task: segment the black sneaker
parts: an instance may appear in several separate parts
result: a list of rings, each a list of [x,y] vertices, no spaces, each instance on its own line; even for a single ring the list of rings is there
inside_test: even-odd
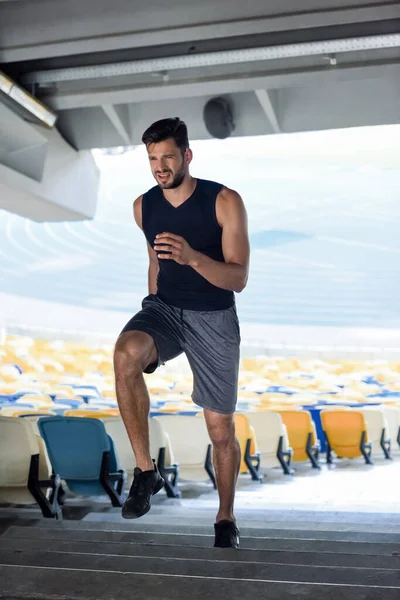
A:
[[[239,537],[240,533],[238,527],[234,521],[222,520],[214,524],[215,534],[215,540],[214,547],[225,548],[239,548]]]
[[[143,471],[137,467],[134,470],[134,479],[131,486],[129,494],[122,507],[122,517],[126,519],[133,519],[141,517],[149,511],[151,507],[151,496],[159,492],[165,484],[164,480],[158,472],[156,465],[154,465],[154,470],[147,471]]]

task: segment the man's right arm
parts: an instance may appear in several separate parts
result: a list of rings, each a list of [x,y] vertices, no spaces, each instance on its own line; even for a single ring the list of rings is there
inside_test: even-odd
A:
[[[153,249],[147,241],[147,247],[149,258],[148,280],[148,284],[149,294],[157,294],[157,281],[159,269],[159,264],[156,252]],[[142,231],[142,195],[135,200],[134,205],[134,217],[137,225]]]

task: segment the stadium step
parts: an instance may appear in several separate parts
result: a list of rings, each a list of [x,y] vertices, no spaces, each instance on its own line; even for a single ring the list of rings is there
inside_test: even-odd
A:
[[[270,600],[301,598],[305,600],[367,600],[384,596],[386,600],[397,600],[400,596],[400,534],[369,533],[367,525],[364,532],[334,531],[334,525],[327,531],[272,529],[257,530],[246,526],[242,528],[241,551],[214,549],[210,527],[133,522],[127,523],[91,523],[75,521],[56,523],[41,521],[39,526],[11,525],[0,537],[0,597],[4,600],[33,598],[40,600],[54,599],[107,600],[111,598],[143,600],[175,600],[190,596],[194,600],[206,597],[235,600],[245,600],[255,595]]]
[[[314,566],[367,568],[376,569],[400,569],[400,557],[386,554],[377,555],[306,551],[266,550],[242,550],[233,553],[228,550],[210,548],[212,544],[208,547],[184,546],[170,546],[149,544],[145,545],[133,542],[91,542],[73,541],[62,539],[53,539],[46,546],[47,551],[57,553],[120,556],[158,558],[204,560],[212,560],[216,558],[232,562],[259,563]],[[1,551],[6,550],[10,553],[20,553],[27,557],[27,553],[44,550],[43,538],[16,538],[10,537],[2,540]]]
[[[98,529],[87,529],[83,522],[80,527],[69,529],[53,527],[29,528],[14,526],[10,527],[3,536],[7,537],[27,539],[31,538],[40,539],[46,541],[59,540],[84,542],[88,541],[104,543],[115,542],[122,542],[142,544],[150,544],[166,546],[192,546],[206,548],[212,547],[213,537],[209,530],[209,534],[195,535],[184,532],[179,533],[147,532],[139,529],[119,531],[111,530],[102,530],[100,524]],[[241,536],[241,545],[242,549],[261,550],[275,550],[304,552],[304,551],[345,553],[358,554],[373,554],[396,555],[400,550],[400,542],[368,542],[340,541],[325,539],[319,539],[274,537],[249,537]]]
[[[279,527],[267,527],[265,521],[262,527],[254,527],[248,523],[244,526],[240,523],[241,537],[298,539],[364,542],[374,542],[379,543],[383,541],[400,545],[400,532],[393,532],[393,525],[388,532],[388,527],[381,527],[375,531],[372,524],[368,525],[368,530],[356,529],[357,524],[341,529],[338,524],[326,524],[324,529],[317,530],[309,528],[304,528],[304,523],[294,523],[289,527],[279,523]],[[132,522],[104,522],[100,525],[102,530],[120,531],[127,532],[131,531],[152,533],[175,534],[180,533],[211,536],[212,532],[212,518],[207,525],[186,525],[181,522],[156,524],[142,520]],[[68,529],[74,529],[99,530],[99,522],[84,521],[64,521],[59,524],[59,528]],[[46,519],[34,522],[28,521],[30,525],[34,524],[38,527],[48,529],[49,525]]]

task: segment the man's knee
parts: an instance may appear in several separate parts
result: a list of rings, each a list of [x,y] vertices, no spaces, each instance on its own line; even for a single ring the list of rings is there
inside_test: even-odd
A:
[[[206,417],[209,435],[213,445],[219,447],[223,447],[232,444],[235,440],[235,427],[233,415],[221,415],[214,413]]]
[[[151,337],[146,333],[138,331],[123,333],[119,338],[116,343],[114,351],[114,367],[116,374],[126,374],[137,375],[142,374],[149,364],[157,360],[157,355],[154,343]]]

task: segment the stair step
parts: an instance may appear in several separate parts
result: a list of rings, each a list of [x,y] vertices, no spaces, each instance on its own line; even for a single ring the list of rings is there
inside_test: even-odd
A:
[[[86,571],[83,578],[81,570],[65,570],[60,568],[11,566],[0,566],[1,596],[3,600],[30,600],[34,598],[42,600],[109,600],[114,597],[120,600],[161,600],[181,600],[189,597],[193,600],[204,600],[204,598],[218,598],[222,600],[243,600],[253,596],[270,600],[288,600],[300,598],[304,600],[366,600],[378,597],[380,590],[370,585],[361,586],[316,584],[293,582],[280,582],[275,575],[271,581],[230,580],[219,577],[214,579],[196,576],[146,575],[120,571],[116,572]],[[384,593],[385,600],[399,600],[399,588],[385,588]]]
[[[140,574],[179,575],[228,579],[273,581],[274,580],[307,583],[321,583],[376,586],[381,588],[390,587],[400,587],[400,570],[392,569],[382,569],[296,565],[244,562],[224,560],[177,559],[168,557],[126,556],[119,556],[59,553],[46,551],[30,551],[20,550],[11,552],[0,549],[0,564],[16,566],[31,566],[47,568],[133,573]]]
[[[400,533],[400,514],[391,519],[391,515],[382,515],[374,513],[368,513],[355,515],[346,513],[318,513],[318,523],[315,523],[315,512],[309,514],[306,510],[304,515],[298,514],[294,517],[287,514],[287,520],[283,518],[286,511],[279,514],[271,514],[271,511],[258,511],[250,509],[246,511],[236,511],[236,516],[239,527],[263,529],[267,527],[277,529],[281,528],[300,529],[330,530],[335,531],[346,530],[376,532],[384,532],[388,530],[394,533]],[[140,522],[161,525],[167,523],[171,524],[212,526],[215,519],[215,510],[205,510],[199,511],[188,509],[185,504],[184,510],[180,507],[171,510],[171,507],[153,507],[150,513],[142,518]],[[104,523],[104,513],[91,513],[82,520],[86,523]],[[119,511],[106,516],[107,521],[115,523],[126,523]]]
[[[53,540],[45,549],[50,552],[79,554],[84,562],[84,555],[104,555],[113,556],[162,558],[179,559],[204,560],[258,563],[274,563],[286,565],[327,566],[379,569],[400,569],[400,556],[348,554],[340,554],[328,552],[306,552],[255,550],[240,550],[233,552],[229,549],[224,549],[170,546],[170,547],[121,542],[79,542],[59,540]],[[11,554],[18,552],[43,551],[43,539],[22,539],[2,538],[1,549]]]
[[[287,510],[283,509],[279,510],[269,509],[265,499],[266,506],[260,508],[240,507],[235,509],[235,513],[238,520],[261,521],[266,525],[270,522],[277,521],[302,524],[308,522],[316,527],[327,523],[331,525],[349,524],[371,524],[375,523],[396,525],[400,527],[400,514],[394,513],[370,512],[328,511],[318,511],[318,521],[316,525],[316,510]],[[205,518],[215,518],[217,503],[216,497],[212,506],[203,506],[201,500],[194,502],[190,500],[173,500],[155,496],[151,510],[143,519],[149,519],[158,516],[182,519]],[[260,484],[252,484],[250,488],[252,492],[257,492]],[[120,516],[120,510],[116,509],[112,516]],[[239,499],[240,503],[240,493],[238,493]]]
[[[265,527],[265,522],[262,528],[239,526],[242,537],[257,537],[320,540],[368,542],[385,543],[389,542],[400,544],[400,533],[388,533],[388,529],[378,532],[343,530],[339,531],[327,529],[318,531],[306,529],[276,529]],[[142,520],[105,523],[86,521],[68,521],[64,520],[53,527],[57,528],[75,530],[79,529],[96,530],[130,531],[154,533],[192,534],[211,535],[213,531],[213,525],[211,521],[206,525],[187,525],[166,523],[156,524]],[[41,528],[49,528],[49,521],[42,521],[37,524]]]
[[[12,526],[5,532],[1,538],[14,538],[73,541],[86,542],[131,542],[156,545],[179,546],[212,547],[214,539],[212,535],[195,535],[164,533],[152,533],[129,531],[121,531],[85,529],[85,523],[79,529],[35,528]],[[278,550],[344,553],[370,555],[397,555],[400,550],[400,544],[391,542],[385,543],[316,540],[300,539],[287,539],[255,537],[241,537],[241,545],[242,549],[267,550]]]

